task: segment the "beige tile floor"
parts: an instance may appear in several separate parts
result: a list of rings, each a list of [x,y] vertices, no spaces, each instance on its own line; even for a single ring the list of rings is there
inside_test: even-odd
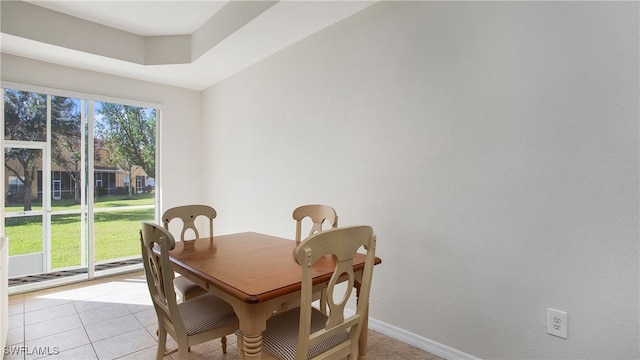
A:
[[[137,272],[73,285],[9,296],[9,331],[5,353],[5,360],[60,359],[76,359],[80,360],[101,359],[154,359],[157,343],[156,320],[143,273]],[[427,352],[374,331],[369,330],[369,360],[412,359],[444,360]],[[191,348],[190,359],[240,359],[234,336],[228,336],[229,345],[227,354],[222,353],[219,340],[208,342]],[[176,343],[169,337],[167,348],[176,349]],[[177,354],[165,356],[165,360],[177,359]]]

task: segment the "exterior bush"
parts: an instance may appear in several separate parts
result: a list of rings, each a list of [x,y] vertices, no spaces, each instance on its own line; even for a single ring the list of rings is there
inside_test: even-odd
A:
[[[96,196],[100,197],[106,195],[107,193],[106,189],[104,187],[98,186],[100,187],[96,187],[95,190]]]

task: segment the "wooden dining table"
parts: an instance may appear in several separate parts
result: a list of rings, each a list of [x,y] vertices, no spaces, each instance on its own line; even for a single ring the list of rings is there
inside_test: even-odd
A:
[[[294,240],[253,232],[245,232],[177,242],[175,248],[169,253],[172,266],[175,271],[193,281],[203,288],[231,304],[239,320],[239,325],[244,337],[244,359],[261,359],[262,351],[262,333],[266,328],[267,321],[272,315],[300,305],[300,299],[302,272],[301,267],[296,262],[293,255],[296,244]],[[314,263],[314,291],[326,287],[334,268],[334,260],[327,256]],[[366,316],[359,341],[359,359],[367,359],[367,321]],[[353,268],[356,275],[356,285],[364,267],[365,256],[358,253],[353,262]],[[375,265],[381,263],[381,259],[376,257]]]

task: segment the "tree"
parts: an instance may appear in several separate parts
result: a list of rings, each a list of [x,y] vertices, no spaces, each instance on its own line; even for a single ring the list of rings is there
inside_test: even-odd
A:
[[[46,95],[6,89],[4,94],[5,108],[5,139],[21,141],[46,141],[46,116],[47,106]],[[33,183],[37,178],[38,162],[42,155],[40,150],[19,148],[7,148],[5,152],[5,168],[17,177],[24,187],[24,211],[32,210],[32,196],[31,191]]]
[[[107,150],[105,157],[112,163],[127,171],[130,180],[128,190],[129,198],[132,198],[132,176],[134,167],[139,166],[148,174],[155,176],[155,136],[156,118],[155,110],[126,105],[110,103],[102,103],[98,111],[101,116],[96,123],[96,134]]]

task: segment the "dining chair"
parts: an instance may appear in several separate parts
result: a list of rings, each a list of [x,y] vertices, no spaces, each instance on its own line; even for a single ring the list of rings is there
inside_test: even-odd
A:
[[[294,210],[292,215],[296,223],[296,245],[302,241],[302,230],[303,220],[308,217],[310,218],[312,222],[310,231],[308,237],[318,232],[322,231],[322,226],[325,221],[333,228],[338,227],[338,217],[334,208],[326,205],[304,205],[298,207]]]
[[[305,218],[309,218],[312,222],[309,233],[307,237],[319,232],[322,231],[322,227],[325,222],[326,221],[331,228],[336,228],[338,225],[338,216],[334,208],[326,205],[306,205],[300,206],[294,210],[292,215],[296,223],[296,246],[302,241],[302,234],[303,222]],[[322,312],[326,314],[326,289],[321,289],[319,296],[319,307]]]
[[[233,308],[226,302],[211,294],[207,294],[178,304],[173,282],[174,274],[169,261],[169,251],[175,247],[175,240],[172,234],[162,227],[154,223],[143,221],[141,224],[140,237],[144,267],[147,283],[158,320],[158,346],[156,359],[161,360],[165,356],[167,333],[178,343],[178,360],[187,359],[189,347],[234,333],[239,328],[239,321],[234,312]],[[222,340],[222,353],[226,353],[226,341]]]
[[[369,298],[375,258],[376,237],[371,226],[355,226],[327,230],[311,236],[296,247],[294,254],[295,260],[302,268],[301,302],[300,306],[275,315],[267,321],[266,329],[262,335],[262,349],[271,356],[281,360],[358,358],[359,350],[359,340],[362,329],[366,324]],[[326,255],[332,256],[335,266],[327,287],[329,312],[325,315],[313,306],[313,264]],[[364,268],[361,275],[355,276],[353,269],[353,259],[358,251],[363,245],[366,252]],[[352,289],[355,285],[358,296],[357,307],[354,314],[345,316],[344,311],[346,305],[353,293]],[[243,334],[238,330],[238,345],[242,350]],[[334,294],[340,299],[335,300]],[[345,290],[343,283],[347,282]]]
[[[200,234],[195,222],[200,216],[209,220],[209,237],[213,237],[213,221],[217,215],[216,210],[210,206],[206,205],[184,205],[171,208],[165,211],[162,217],[164,227],[169,231],[169,226],[172,221],[178,219],[182,222],[182,228],[180,234],[180,240],[183,241],[187,239],[187,237],[195,239],[199,238]],[[206,294],[207,291],[195,283],[184,277],[178,275],[174,282],[175,286],[183,300],[188,300],[200,295]]]

